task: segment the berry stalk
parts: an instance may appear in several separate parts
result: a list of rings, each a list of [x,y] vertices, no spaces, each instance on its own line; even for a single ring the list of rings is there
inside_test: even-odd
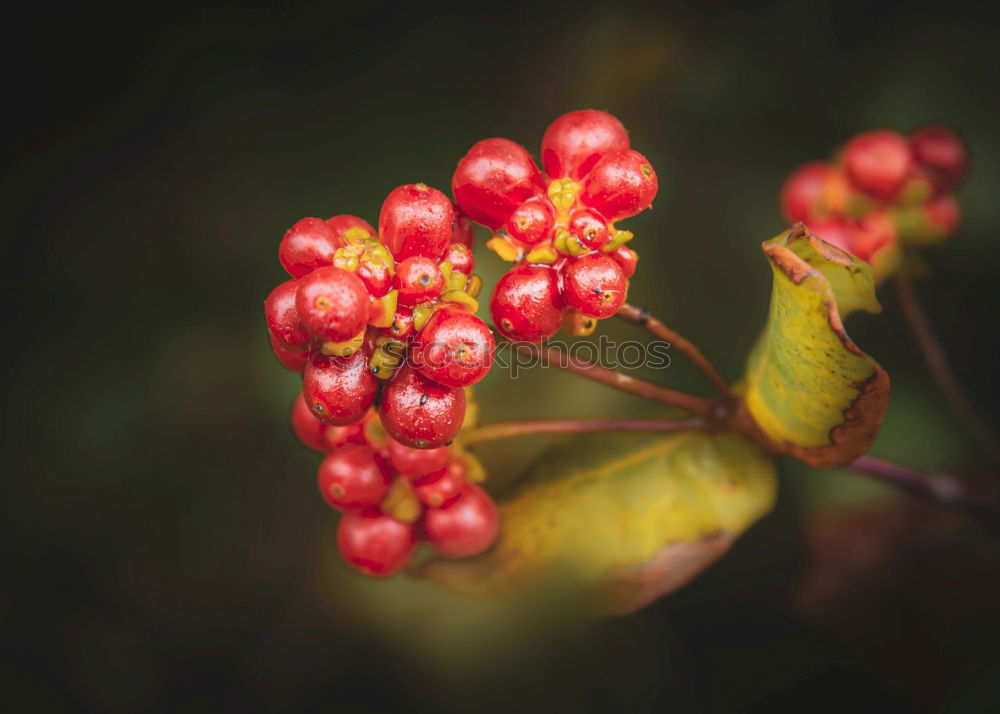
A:
[[[679,420],[653,419],[546,419],[500,422],[471,429],[462,434],[461,440],[464,445],[469,445],[509,438],[539,434],[576,433],[615,431],[673,432],[677,431],[703,429],[707,424],[705,420],[700,418]]]

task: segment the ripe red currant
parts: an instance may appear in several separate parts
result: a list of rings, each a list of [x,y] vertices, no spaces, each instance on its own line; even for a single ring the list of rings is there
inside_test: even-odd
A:
[[[343,509],[380,504],[392,481],[392,477],[385,460],[370,447],[354,444],[347,444],[330,452],[321,463],[318,472],[317,481],[320,492],[327,503],[336,508]]]
[[[474,485],[470,485],[451,502],[439,508],[428,508],[425,514],[424,526],[428,542],[444,557],[453,558],[467,557],[484,551],[494,543],[498,534],[499,516],[496,506],[490,496]]]
[[[555,218],[551,203],[546,199],[538,197],[520,204],[513,212],[507,221],[506,226],[507,233],[516,240],[528,245],[535,245],[548,238],[554,224]]]
[[[341,518],[338,530],[338,545],[343,558],[354,568],[369,575],[386,576],[396,573],[406,565],[413,551],[416,541],[413,525],[399,522],[376,507],[367,507],[346,512]]]
[[[467,475],[467,468],[463,460],[456,458],[451,458],[445,466],[435,471],[411,479],[413,486],[418,498],[427,505],[435,508],[439,508],[450,503],[464,491],[468,484]]]
[[[271,291],[265,302],[265,315],[267,326],[271,335],[280,347],[288,351],[299,352],[307,350],[312,338],[299,316],[296,307],[296,295],[300,281],[293,279],[280,284]]]
[[[319,452],[326,451],[327,445],[324,437],[328,427],[316,418],[309,408],[301,392],[296,397],[291,408],[290,421],[293,432],[300,442],[306,447]]]
[[[346,231],[353,228],[359,228],[365,231],[370,235],[375,235],[376,231],[368,222],[357,216],[347,214],[334,216],[326,220],[327,225],[332,229],[338,238],[342,238]]]
[[[456,387],[470,386],[485,377],[493,363],[495,343],[491,331],[478,317],[463,310],[452,308],[442,308],[434,312],[412,342],[410,356],[412,365],[426,377],[447,386]]]
[[[614,315],[624,302],[627,290],[627,282],[621,267],[610,257],[601,253],[590,253],[568,262],[563,272],[564,284],[564,296],[568,304],[586,316],[601,319]]]
[[[398,262],[413,256],[423,256],[438,261],[451,241],[456,225],[456,217],[452,201],[440,191],[423,184],[407,184],[394,189],[383,202],[379,218],[379,233],[382,242]]]
[[[303,374],[303,393],[306,401],[314,415],[326,424],[336,426],[352,424],[363,418],[367,409],[372,405],[380,381],[368,368],[369,351],[361,348],[349,357],[327,357],[317,351],[311,357]]]
[[[466,406],[465,392],[460,388],[448,387],[428,379],[408,365],[403,365],[395,374],[383,393],[380,408],[381,421],[388,434],[405,445],[417,448],[431,448],[447,444],[455,437],[461,428]]]
[[[394,285],[398,291],[398,303],[409,307],[428,301],[437,296],[444,290],[445,284],[444,277],[436,260],[423,256],[412,256],[397,264]]]
[[[650,207],[658,189],[658,178],[651,164],[642,154],[633,150],[608,152],[595,164],[585,177],[581,194],[582,203],[597,210],[609,220],[613,221],[633,216]]]
[[[413,478],[420,477],[430,473],[440,471],[446,467],[451,459],[450,447],[444,446],[426,449],[412,448],[390,437],[387,441],[387,453],[390,464],[398,473]]]
[[[529,153],[515,142],[500,138],[482,140],[474,145],[459,163],[452,180],[452,191],[457,202],[472,219],[495,230],[502,226],[521,203],[544,190],[542,178]]]
[[[291,371],[301,374],[309,357],[309,352],[297,352],[285,349],[276,339],[273,334],[269,333],[269,339],[273,354],[282,366]]]
[[[293,277],[301,277],[318,268],[332,265],[335,251],[344,244],[327,223],[318,218],[308,217],[300,220],[285,234],[279,245],[279,260],[283,268]]]
[[[968,155],[964,144],[952,130],[941,126],[925,126],[910,134],[910,146],[917,163],[927,171],[935,185],[940,189],[947,190],[953,188],[961,182],[968,170]]]
[[[804,165],[795,170],[787,179],[782,189],[780,201],[782,214],[788,223],[805,222],[819,217],[820,209],[827,179],[832,170],[825,162],[813,162]]]
[[[849,141],[843,151],[844,168],[848,178],[857,188],[882,201],[892,199],[899,191],[912,172],[914,164],[909,144],[903,137],[892,131],[880,130],[860,134]]]
[[[548,266],[520,263],[503,275],[495,286],[490,303],[490,310],[496,327],[506,338],[517,341],[540,341],[555,334],[561,324],[563,303],[560,294],[557,272]]]
[[[333,266],[317,269],[300,280],[295,303],[299,317],[309,332],[317,338],[338,342],[347,340],[354,337],[363,330],[367,321],[370,301],[365,285],[355,274]]]
[[[629,143],[627,132],[619,120],[608,113],[596,110],[580,110],[565,114],[551,123],[542,140],[542,158],[546,173],[553,178],[567,177],[578,180],[591,170],[598,160],[606,153],[628,149]]]

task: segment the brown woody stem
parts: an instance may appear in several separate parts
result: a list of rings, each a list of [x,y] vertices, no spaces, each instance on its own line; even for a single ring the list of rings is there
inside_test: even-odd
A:
[[[509,438],[539,434],[574,433],[617,431],[672,432],[705,428],[706,422],[702,419],[694,418],[683,420],[646,419],[548,419],[501,422],[474,428],[462,433],[461,440],[463,444],[468,445]]]
[[[648,311],[626,303],[620,309],[617,314],[621,318],[644,328],[657,338],[666,342],[686,356],[713,384],[721,395],[729,399],[735,398],[728,384],[711,362],[707,359],[698,347],[658,319],[650,315]]]

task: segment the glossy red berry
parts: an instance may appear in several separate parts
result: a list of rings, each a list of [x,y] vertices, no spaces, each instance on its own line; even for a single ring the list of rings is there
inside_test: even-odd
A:
[[[420,183],[400,186],[388,195],[382,206],[379,218],[379,233],[382,242],[398,262],[414,256],[422,256],[439,261],[453,237],[456,224],[456,217],[452,201],[440,191]]]
[[[830,167],[824,162],[813,162],[804,165],[795,170],[787,179],[782,189],[780,199],[782,215],[788,223],[805,222],[819,217],[825,186],[831,171]]]
[[[311,356],[303,375],[303,392],[306,402],[315,416],[326,424],[337,426],[352,424],[363,418],[367,410],[373,403],[380,380],[372,374],[368,366],[369,353],[362,348],[350,357],[327,357],[317,351]]]
[[[490,309],[496,328],[510,340],[536,342],[552,336],[561,326],[563,302],[560,293],[557,272],[548,266],[522,263],[515,266],[501,277],[494,288],[490,303]]]
[[[374,228],[366,221],[357,216],[347,214],[334,216],[326,220],[327,225],[332,229],[337,238],[342,238],[346,231],[353,228],[359,228],[374,236],[376,232]]]
[[[475,265],[474,255],[472,249],[465,245],[460,243],[451,243],[447,249],[444,258],[451,262],[452,270],[456,272],[461,272],[467,276],[473,273]]]
[[[968,155],[964,144],[954,132],[943,126],[927,126],[914,131],[910,137],[910,146],[915,160],[929,175],[936,186],[940,189],[948,190],[958,185],[964,177],[968,168]]]
[[[482,140],[474,145],[458,164],[452,180],[452,191],[457,203],[470,218],[495,230],[501,227],[521,203],[544,190],[542,178],[529,153],[515,142],[500,138]]]
[[[614,315],[625,301],[627,289],[627,282],[621,267],[610,257],[601,253],[589,253],[569,262],[563,270],[564,286],[564,296],[567,303],[586,316],[601,319]]]
[[[883,200],[890,200],[897,194],[911,174],[914,166],[912,155],[908,142],[900,135],[892,131],[880,130],[861,134],[850,140],[843,151],[844,168],[848,178],[857,188],[874,197]]]
[[[365,328],[368,316],[370,300],[363,282],[355,274],[333,266],[318,269],[300,279],[295,304],[300,319],[310,333],[319,339],[340,342],[354,337]]]
[[[392,575],[402,569],[409,560],[416,542],[414,526],[396,520],[375,507],[367,507],[346,512],[341,518],[338,530],[338,547],[345,560],[354,568],[369,575],[382,576]]]
[[[474,246],[475,229],[473,221],[461,211],[460,207],[456,204],[453,204],[456,217],[456,221],[451,241],[452,243],[464,245],[471,250]]]
[[[320,492],[327,503],[336,508],[343,509],[380,504],[392,481],[392,477],[385,460],[370,447],[354,444],[347,444],[330,452],[323,460],[318,470],[317,481]]]
[[[273,335],[269,333],[269,339],[273,354],[282,366],[291,371],[301,374],[309,357],[309,352],[299,352],[288,350],[281,346]]]
[[[299,352],[307,350],[313,339],[300,319],[296,307],[296,295],[300,282],[294,279],[280,284],[272,290],[265,301],[265,317],[268,329],[272,337],[279,346],[288,351]]]
[[[293,432],[300,442],[308,448],[321,452],[327,450],[327,444],[325,440],[325,433],[328,427],[316,418],[309,408],[301,392],[296,397],[291,408],[290,421]]]
[[[344,244],[326,222],[318,218],[308,217],[300,220],[285,234],[279,245],[279,260],[283,268],[293,277],[301,277],[320,267],[332,265],[335,251]]]
[[[450,448],[446,446],[424,449],[412,448],[390,437],[387,441],[387,452],[389,461],[393,469],[403,475],[413,478],[417,478],[446,468],[452,457]]]
[[[439,508],[450,503],[464,491],[468,485],[467,474],[467,468],[464,462],[458,458],[451,458],[444,467],[419,477],[411,479],[417,497],[428,506]]]
[[[608,227],[606,221],[595,211],[587,209],[578,209],[570,215],[569,232],[585,245],[593,249],[599,249],[605,245],[609,239]]]
[[[410,356],[412,365],[426,377],[447,386],[464,387],[477,383],[488,373],[493,363],[495,343],[490,329],[478,317],[463,310],[452,308],[444,308],[435,310],[411,343]]]
[[[520,204],[512,213],[506,223],[506,231],[514,239],[528,245],[535,245],[549,238],[555,219],[551,202],[539,197]]]
[[[622,270],[624,275],[627,279],[631,278],[634,274],[637,267],[638,255],[626,246],[620,246],[613,251],[609,255],[619,266]]]
[[[441,294],[445,286],[444,277],[437,262],[433,259],[422,256],[413,256],[402,261],[396,267],[394,285],[398,291],[398,304],[410,307],[428,301]]]
[[[394,276],[392,269],[387,263],[375,260],[363,260],[359,262],[356,275],[361,280],[369,294],[374,297],[384,296],[393,286]]]
[[[633,150],[611,152],[603,156],[586,175],[581,193],[581,203],[597,210],[608,220],[613,221],[633,216],[650,207],[658,191],[658,178],[650,162],[641,154]]]
[[[629,149],[629,142],[627,132],[619,120],[606,112],[595,110],[579,110],[563,115],[550,124],[542,140],[542,158],[546,173],[553,178],[567,177],[578,180],[591,170],[600,158],[609,152]]]
[[[444,557],[453,558],[467,557],[483,552],[493,544],[498,534],[499,522],[499,515],[495,504],[488,494],[476,486],[469,485],[455,500],[439,508],[428,508],[425,514],[424,526],[428,542]]]
[[[414,331],[412,312],[410,309],[404,306],[399,306],[395,314],[393,321],[387,329],[392,336],[398,339],[405,339],[411,336]]]
[[[383,393],[380,408],[381,421],[389,435],[405,445],[420,448],[431,448],[447,444],[455,437],[461,428],[466,406],[465,392],[460,388],[448,387],[428,379],[408,365],[403,365],[395,374]]]

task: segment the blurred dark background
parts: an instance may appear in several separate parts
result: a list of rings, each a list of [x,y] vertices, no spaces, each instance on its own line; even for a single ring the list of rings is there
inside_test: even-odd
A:
[[[293,442],[285,420],[297,381],[270,357],[262,321],[261,300],[283,276],[275,254],[280,235],[299,217],[353,212],[374,221],[383,196],[400,183],[422,181],[446,189],[457,158],[479,137],[508,136],[535,150],[547,122],[572,108],[598,107],[618,114],[662,178],[656,209],[631,222],[642,261],[630,295],[694,338],[735,379],[766,310],[771,278],[758,244],[781,229],[775,198],[786,172],[804,160],[823,157],[852,133],[879,125],[905,130],[930,119],[957,126],[973,148],[975,168],[960,196],[966,222],[955,241],[925,252],[932,274],[919,288],[962,379],[992,424],[998,417],[997,240],[1000,155],[997,16],[990,3],[788,2],[739,3],[501,3],[484,6],[368,3],[203,4],[31,6],[9,22],[2,49],[7,103],[1,198],[5,222],[4,479],[0,616],[4,697],[13,711],[153,712],[468,711],[843,711],[982,711],[995,708],[1000,680],[1000,547],[976,526],[841,473],[818,474],[783,463],[779,504],[725,558],[683,591],[632,617],[588,622],[530,623],[401,579],[373,584],[345,572],[331,544],[336,519],[314,492],[315,457]],[[851,319],[852,337],[886,366],[894,382],[892,407],[875,452],[932,469],[975,462],[975,445],[931,387],[888,290],[882,315]],[[566,376],[533,370],[514,385],[495,373],[478,389],[484,418],[653,413],[646,403]],[[501,493],[548,440],[483,448],[494,493]],[[656,379],[700,391],[705,385],[679,360]],[[491,285],[501,263],[480,249],[480,271]],[[611,336],[636,336],[627,325],[607,325]]]

